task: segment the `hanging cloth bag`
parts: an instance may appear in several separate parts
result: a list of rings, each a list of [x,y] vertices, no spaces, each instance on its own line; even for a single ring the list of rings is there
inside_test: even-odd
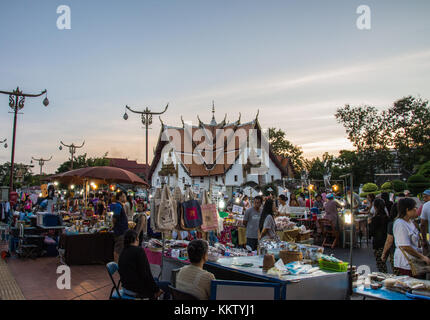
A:
[[[219,229],[218,228],[218,212],[216,206],[216,204],[212,204],[211,201],[208,196],[208,194],[205,190],[202,200],[202,205],[201,207],[203,223],[201,227],[202,231],[206,232]]]
[[[190,199],[182,203],[182,211],[181,215],[182,219],[181,226],[187,230],[191,229],[195,229],[201,226],[203,222],[202,216],[201,207],[198,201],[194,199],[194,195],[190,189],[188,189],[188,192]]]
[[[157,219],[158,229],[163,232],[170,231],[174,229],[177,223],[176,204],[170,192],[169,188],[166,184],[163,188],[161,198]]]

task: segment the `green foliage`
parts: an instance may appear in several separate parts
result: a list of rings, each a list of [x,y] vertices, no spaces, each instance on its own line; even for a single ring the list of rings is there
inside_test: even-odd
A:
[[[407,184],[404,182],[400,180],[393,180],[392,182],[393,190],[398,193],[401,192],[402,192],[407,189]]]
[[[281,129],[269,128],[269,142],[271,147],[274,154],[279,155],[286,157],[290,159],[294,168],[295,172],[299,173],[304,168],[304,164],[305,160],[303,156],[303,152],[299,146],[293,145],[290,141],[286,139],[286,133]]]
[[[381,190],[387,191],[391,191],[393,188],[391,181],[388,181],[381,185]]]
[[[335,115],[339,123],[343,124],[349,139],[353,144],[360,159],[361,166],[364,170],[364,174],[359,179],[364,178],[375,181],[375,174],[377,170],[386,170],[390,168],[395,157],[399,158],[403,170],[411,174],[421,164],[430,159],[430,110],[428,101],[409,96],[394,102],[393,106],[382,112],[371,106],[362,106],[352,107],[348,105],[338,109]],[[396,155],[389,150],[397,150]]]
[[[428,161],[426,162],[420,166],[419,170],[418,170],[417,174],[421,175],[427,178],[428,179],[430,179],[430,161]]]
[[[106,158],[108,154],[108,152],[106,152],[103,157],[99,157],[87,158],[87,154],[86,153],[82,155],[75,157],[74,156],[73,169],[77,169],[81,168],[99,166],[108,166],[109,164],[109,159]],[[71,164],[70,160],[61,164],[57,170],[56,173],[61,173],[65,172],[70,171]]]
[[[380,134],[386,136],[390,146],[394,148],[398,151],[400,160],[404,168],[410,172],[416,169],[416,165],[422,164],[430,158],[430,109],[428,101],[420,98],[416,98],[409,96],[396,101],[393,106],[383,113],[384,129]]]
[[[430,187],[430,180],[426,178],[422,175],[416,174],[418,175],[413,175],[409,177],[407,184],[411,192],[415,195],[417,195],[421,193],[429,187]]]
[[[40,185],[40,178],[36,176],[32,173],[31,167],[20,163],[14,163],[14,188],[20,188],[26,186],[35,186]],[[4,186],[8,186],[10,182],[10,161],[0,165],[0,185]]]
[[[376,184],[372,183],[367,183],[365,184],[364,184],[362,189],[364,193],[365,192],[370,193],[377,192],[378,190],[378,186]]]

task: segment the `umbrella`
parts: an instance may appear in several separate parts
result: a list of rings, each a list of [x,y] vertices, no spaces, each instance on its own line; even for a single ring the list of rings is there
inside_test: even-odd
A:
[[[55,175],[48,178],[51,180],[58,180],[65,183],[74,182],[81,182],[85,180],[90,180],[90,179],[99,181],[108,182],[122,183],[142,185],[146,187],[150,186],[142,179],[135,174],[129,171],[120,168],[105,166],[99,166],[97,167],[90,167],[73,170],[63,173]]]

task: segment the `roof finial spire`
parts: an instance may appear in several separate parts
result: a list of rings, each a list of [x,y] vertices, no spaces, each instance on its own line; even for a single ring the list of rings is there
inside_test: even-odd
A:
[[[217,125],[215,118],[215,112],[214,99],[212,102],[212,115],[213,113],[212,119],[210,124],[214,126]]]

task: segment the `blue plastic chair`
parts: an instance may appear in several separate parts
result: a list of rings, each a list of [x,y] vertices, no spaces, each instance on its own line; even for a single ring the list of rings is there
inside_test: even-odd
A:
[[[132,296],[125,294],[123,289],[120,289],[121,280],[120,279],[116,285],[113,275],[117,272],[119,268],[117,263],[115,262],[110,262],[106,264],[106,268],[113,284],[113,286],[110,293],[109,299],[112,300],[112,299],[117,300],[123,299],[126,300],[135,300],[136,298]]]

